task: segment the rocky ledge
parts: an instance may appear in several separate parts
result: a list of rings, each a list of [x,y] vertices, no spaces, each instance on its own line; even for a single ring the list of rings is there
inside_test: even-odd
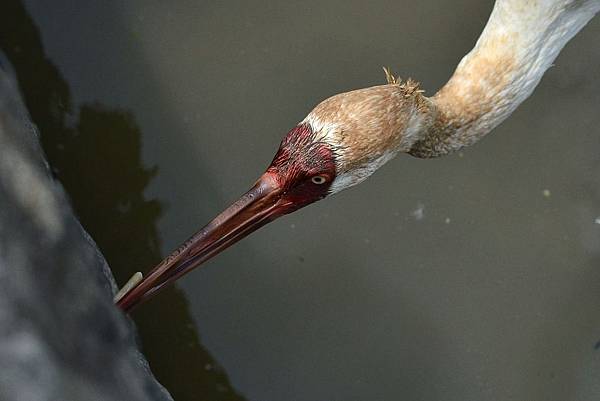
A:
[[[77,400],[171,400],[170,395],[153,377],[144,358],[137,348],[132,323],[111,303],[115,287],[112,275],[101,253],[75,217],[63,188],[52,176],[40,145],[38,135],[21,99],[13,72],[5,58],[0,58],[0,373],[0,400],[8,401]]]

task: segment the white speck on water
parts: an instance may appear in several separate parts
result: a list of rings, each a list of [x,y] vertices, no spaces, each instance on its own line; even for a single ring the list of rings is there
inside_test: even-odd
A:
[[[420,203],[418,203],[417,208],[411,212],[411,215],[417,220],[421,220],[423,219],[425,215],[424,212],[425,208],[424,204]]]
[[[595,224],[596,224],[600,225],[600,216],[598,217],[594,220]]]
[[[295,224],[292,223],[290,226],[291,229],[295,229],[296,225],[295,227]]]
[[[451,220],[449,217],[446,217],[445,221],[444,219],[445,224],[450,224]]]
[[[547,198],[549,198],[551,195],[551,193],[549,189],[544,189],[542,192],[543,196]]]

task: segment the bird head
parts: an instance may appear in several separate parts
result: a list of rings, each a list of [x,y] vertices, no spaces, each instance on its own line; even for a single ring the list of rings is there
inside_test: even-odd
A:
[[[128,310],[154,294],[166,285],[264,225],[283,215],[288,214],[362,181],[404,147],[414,125],[419,123],[417,105],[408,101],[407,92],[399,85],[384,85],[336,95],[322,102],[300,123],[288,132],[282,141],[272,162],[252,188],[163,261],[117,303],[123,310]]]

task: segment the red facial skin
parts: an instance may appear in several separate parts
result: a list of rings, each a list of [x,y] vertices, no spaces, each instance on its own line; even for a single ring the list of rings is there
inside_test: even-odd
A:
[[[291,130],[283,140],[277,153],[267,170],[250,190],[176,250],[152,270],[141,282],[118,301],[117,305],[124,311],[128,311],[154,295],[161,289],[257,229],[280,216],[290,213],[327,196],[336,174],[335,159],[335,149],[323,142],[316,141],[315,136],[308,125],[299,125]]]
[[[334,155],[334,150],[327,143],[315,141],[315,136],[308,125],[299,125],[290,131],[283,140],[278,151],[266,172],[276,180],[283,191],[282,198],[289,202],[291,209],[286,214],[298,209],[323,198],[328,195],[331,184],[335,178],[336,170]],[[317,176],[322,177],[326,180],[320,184],[313,183],[312,178]]]

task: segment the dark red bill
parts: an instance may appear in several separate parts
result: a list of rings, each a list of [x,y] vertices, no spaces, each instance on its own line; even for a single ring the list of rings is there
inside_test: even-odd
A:
[[[128,311],[156,294],[164,287],[267,223],[284,214],[289,206],[282,198],[282,191],[275,178],[266,172],[250,190],[176,250],[158,265],[136,286],[117,301],[117,305],[124,311]]]

